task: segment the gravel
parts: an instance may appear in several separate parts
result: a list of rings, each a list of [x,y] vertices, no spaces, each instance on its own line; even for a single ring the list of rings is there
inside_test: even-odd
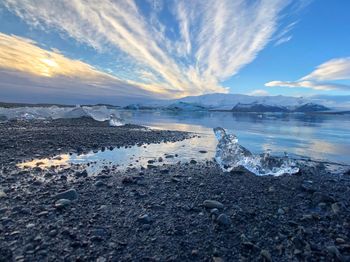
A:
[[[108,128],[87,120],[78,120],[86,124],[86,128],[77,127],[76,123],[57,121],[47,123],[9,123],[8,128],[16,127],[14,131],[6,130],[7,137],[0,136],[1,145],[15,145],[2,150],[0,157],[2,166],[0,174],[1,187],[0,214],[0,261],[239,261],[350,261],[350,178],[346,175],[329,174],[321,165],[310,168],[303,166],[297,175],[269,176],[256,176],[247,172],[223,173],[213,161],[157,166],[141,171],[133,168],[123,171],[107,166],[98,176],[74,175],[79,171],[73,167],[60,170],[47,170],[35,169],[28,171],[17,168],[13,165],[24,158],[45,157],[55,153],[58,145],[63,153],[80,146],[83,151],[89,149],[94,137],[99,137],[96,148],[147,142],[188,138],[187,133],[175,132],[142,131],[138,128]],[[61,144],[60,132],[66,133],[69,141]],[[1,123],[1,133],[7,128]],[[41,141],[32,140],[41,136]]]

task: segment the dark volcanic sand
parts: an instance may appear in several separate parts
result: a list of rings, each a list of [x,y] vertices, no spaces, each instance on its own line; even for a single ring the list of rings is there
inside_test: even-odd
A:
[[[223,174],[213,162],[172,165],[143,170],[130,170],[122,173],[109,166],[97,177],[81,177],[66,181],[67,176],[75,177],[74,170],[68,169],[61,171],[37,169],[23,172],[8,161],[16,162],[39,154],[43,157],[73,150],[80,146],[84,151],[111,145],[131,145],[136,143],[183,139],[189,135],[181,132],[155,131],[142,131],[133,127],[110,128],[101,123],[86,120],[59,120],[43,125],[43,122],[0,124],[1,162],[4,171],[0,175],[1,186],[0,195],[0,261],[180,261],[323,261],[350,261],[350,175],[329,175],[321,165],[314,167],[303,167],[299,174],[291,176],[271,177],[260,177],[244,172]],[[69,189],[75,189],[79,196],[76,200],[57,203],[56,194]],[[218,200],[218,210],[211,210],[202,205],[205,200]]]

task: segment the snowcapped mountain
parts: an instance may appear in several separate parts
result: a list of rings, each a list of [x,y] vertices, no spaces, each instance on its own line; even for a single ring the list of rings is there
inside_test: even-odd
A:
[[[274,96],[253,96],[238,94],[224,94],[216,93],[197,96],[190,96],[179,99],[151,101],[140,104],[127,106],[126,109],[160,109],[178,111],[191,111],[214,110],[223,110],[239,112],[315,112],[332,110],[333,111],[345,111],[350,110],[350,96],[322,96],[304,97]]]

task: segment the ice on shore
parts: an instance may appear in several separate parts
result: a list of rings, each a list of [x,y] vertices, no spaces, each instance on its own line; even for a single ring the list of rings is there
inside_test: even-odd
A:
[[[284,174],[293,174],[298,173],[299,169],[294,162],[289,158],[287,154],[283,157],[272,157],[269,152],[259,155],[252,154],[249,150],[245,148],[238,143],[238,138],[233,134],[227,134],[225,130],[220,127],[216,127],[214,130],[215,135],[218,140],[218,144],[216,150],[215,159],[223,171],[227,171],[228,172],[236,169],[242,167],[257,175],[269,175],[278,176]]]
[[[109,121],[110,126],[119,126],[123,125],[123,122],[119,115],[118,111],[115,109],[110,109],[105,106],[86,106],[66,107],[62,107],[53,106],[49,107],[30,107],[8,108],[0,108],[0,118],[11,119],[21,119],[25,120],[40,119],[49,119],[72,118],[90,117],[97,121]]]

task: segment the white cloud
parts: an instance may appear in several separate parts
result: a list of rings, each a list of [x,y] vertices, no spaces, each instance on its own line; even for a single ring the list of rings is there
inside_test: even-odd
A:
[[[334,90],[339,89],[343,89],[350,88],[349,86],[329,83],[321,83],[309,81],[272,81],[267,83],[266,82],[265,86],[270,87],[279,87],[298,88],[310,88],[315,90],[324,91]]]
[[[275,42],[275,44],[273,45],[277,46],[287,42],[291,40],[292,39],[292,35],[290,33],[294,28],[298,22],[296,21],[289,24],[285,27],[283,29],[281,32],[277,33],[275,37],[274,36]]]
[[[277,42],[276,40],[275,46],[277,46],[287,42],[291,40],[292,38],[292,36],[288,36],[280,38]]]
[[[138,72],[148,72],[147,80],[140,83],[145,89],[158,88],[165,94],[176,96],[195,95],[213,92],[227,92],[227,88],[221,87],[220,82],[238,73],[241,68],[253,61],[259,52],[264,48],[278,28],[279,17],[283,9],[289,4],[291,0],[263,0],[252,3],[242,0],[209,0],[177,1],[171,2],[178,25],[165,25],[159,17],[164,5],[163,1],[148,1],[152,10],[150,16],[144,16],[133,0],[123,1],[95,0],[65,0],[57,1],[35,0],[4,0],[6,7],[21,18],[31,26],[40,27],[48,30],[55,29],[81,42],[103,52],[113,49],[121,50],[128,58],[130,63],[134,63],[139,68]],[[170,37],[169,31],[180,34],[179,38]],[[149,79],[158,79],[154,84]],[[135,82],[135,79],[128,79],[128,82]]]
[[[257,96],[268,96],[269,94],[266,90],[258,89],[256,90],[251,91],[253,92],[248,93],[248,95]]]
[[[303,80],[328,81],[335,80],[339,80],[350,79],[350,57],[347,57],[343,58],[339,58],[330,60],[318,66],[313,72],[306,76],[300,79]]]
[[[98,96],[116,97],[122,98],[134,96],[149,97],[162,94],[157,94],[146,86],[142,86],[135,83],[130,83],[123,81],[112,75],[100,71],[88,64],[78,60],[74,60],[66,57],[57,51],[49,51],[38,47],[34,41],[24,38],[0,33],[0,70],[1,88],[2,100],[5,94],[19,97],[23,95],[28,96],[41,93],[44,97],[47,95],[55,95],[56,97],[69,96],[74,96],[77,100],[87,96],[94,97]]]
[[[272,81],[265,84],[265,86],[270,87],[278,87],[301,88],[310,88],[310,89],[326,91],[331,90],[350,90],[350,86],[346,84],[333,83],[329,81],[340,80],[350,80],[350,57],[343,58],[339,58],[330,60],[320,65],[312,72],[296,81]]]

